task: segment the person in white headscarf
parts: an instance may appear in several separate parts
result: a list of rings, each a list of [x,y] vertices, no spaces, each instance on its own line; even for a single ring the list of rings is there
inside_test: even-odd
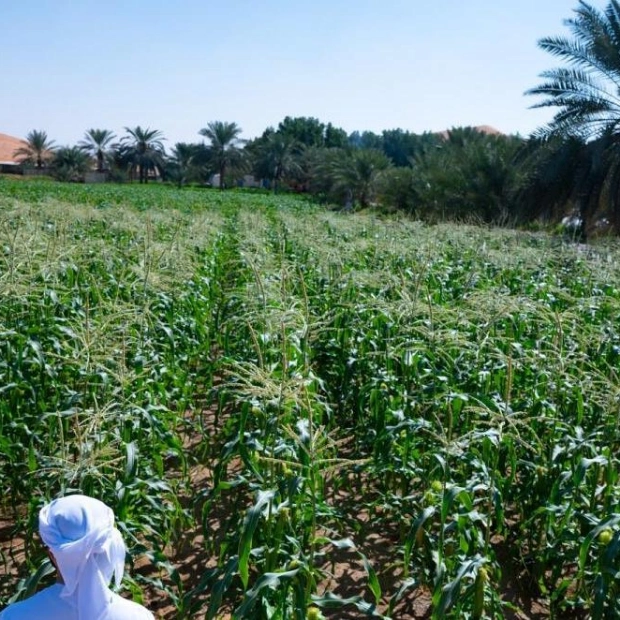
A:
[[[25,600],[8,606],[0,615],[0,620],[154,620],[153,615],[143,607],[116,594],[108,586],[113,576],[118,587],[122,579],[126,549],[120,533],[114,525],[114,516],[112,510],[99,500],[81,495],[72,495],[52,501],[42,508],[39,514],[39,533],[58,572],[58,582]]]

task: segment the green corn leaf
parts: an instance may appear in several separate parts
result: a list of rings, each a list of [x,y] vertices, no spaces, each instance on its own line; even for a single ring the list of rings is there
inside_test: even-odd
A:
[[[454,501],[462,492],[466,490],[465,488],[456,485],[452,486],[444,493],[442,501],[441,510],[441,519],[444,524],[452,507]]]
[[[245,589],[247,588],[249,577],[249,558],[252,547],[253,536],[260,519],[263,510],[273,499],[275,495],[275,491],[259,491],[256,503],[248,510],[244,519],[239,545],[239,574]]]
[[[296,576],[300,569],[296,569],[279,573],[274,572],[261,575],[252,588],[246,592],[243,603],[233,612],[233,620],[239,620],[250,617],[248,615],[253,609],[258,599],[259,595],[264,588],[276,588],[282,580],[289,580]]]
[[[479,567],[483,565],[486,561],[483,557],[477,555],[474,559],[463,561],[454,580],[445,585],[441,590],[437,601],[433,600],[436,606],[435,612],[437,617],[444,618],[454,603],[460,591],[463,580],[467,577],[471,577]]]
[[[134,476],[136,471],[138,459],[138,451],[137,446],[135,442],[131,442],[125,445],[126,452],[125,478],[129,479]]]
[[[382,591],[377,575],[373,567],[365,555],[358,551],[362,561],[364,567],[368,575],[368,584],[371,591],[374,596],[376,604],[379,604],[381,599]]]
[[[395,595],[391,597],[388,608],[388,615],[392,615],[395,605],[401,600],[405,593],[414,588],[419,587],[419,581],[414,578],[409,578],[404,580],[401,586],[398,591]]]
[[[382,615],[376,608],[376,606],[367,602],[361,596],[355,596],[347,598],[342,598],[332,593],[328,592],[320,596],[316,595],[312,595],[311,599],[313,603],[322,608],[329,609],[338,609],[347,606],[352,605],[362,612],[366,615],[371,617],[380,618],[383,620],[390,620],[389,617]]]
[[[238,570],[238,556],[233,556],[228,561],[222,578],[217,581],[211,591],[211,596],[205,619],[206,620],[213,620],[216,616],[220,607],[224,593],[227,591],[231,584],[234,576]]]
[[[413,547],[418,537],[418,533],[424,525],[427,520],[435,514],[437,508],[431,506],[424,509],[418,517],[412,524],[404,546],[404,561],[405,573],[408,574],[410,558]]]

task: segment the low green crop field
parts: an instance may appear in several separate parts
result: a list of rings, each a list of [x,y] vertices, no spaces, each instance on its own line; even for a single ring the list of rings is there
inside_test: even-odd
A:
[[[614,618],[620,616],[620,246],[611,240],[584,247],[539,234],[456,225],[429,225],[370,213],[344,214],[319,208],[299,197],[150,186],[93,186],[0,180],[0,607],[50,581],[51,568],[36,538],[37,512],[43,503],[61,493],[80,492],[96,496],[113,507],[131,555],[125,590],[165,618],[307,619],[314,618]]]

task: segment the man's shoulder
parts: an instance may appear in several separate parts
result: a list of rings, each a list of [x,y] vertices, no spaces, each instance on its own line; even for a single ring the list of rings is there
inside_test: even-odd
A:
[[[39,592],[26,600],[12,604],[0,613],[0,620],[33,620],[37,618],[44,618],[54,620],[68,620],[75,616],[75,610],[59,595],[63,587],[56,584]],[[108,610],[107,620],[154,620],[154,616],[144,607],[134,602],[124,598],[114,593],[112,597],[112,604]]]
[[[154,615],[141,605],[130,600],[123,598],[117,594],[113,594],[113,603],[109,609],[108,620],[154,620]]]
[[[68,607],[66,602],[61,599],[59,595],[62,587],[57,584],[51,586],[22,601],[12,604],[0,613],[0,620],[19,620],[39,617],[52,618],[67,618]]]

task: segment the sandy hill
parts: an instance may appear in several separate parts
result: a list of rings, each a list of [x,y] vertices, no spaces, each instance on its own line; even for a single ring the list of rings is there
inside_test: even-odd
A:
[[[6,164],[17,163],[14,153],[16,149],[25,146],[26,143],[22,140],[6,134],[0,133],[0,164]]]
[[[479,126],[475,126],[474,129],[482,133],[488,134],[491,135],[503,135],[503,133],[495,128],[491,126],[487,125],[481,125]]]
[[[481,133],[489,135],[504,135],[502,132],[493,127],[489,125],[481,125],[477,126],[470,127],[473,129]],[[449,133],[452,130],[445,130],[437,133],[445,139],[449,138],[448,137]]]

